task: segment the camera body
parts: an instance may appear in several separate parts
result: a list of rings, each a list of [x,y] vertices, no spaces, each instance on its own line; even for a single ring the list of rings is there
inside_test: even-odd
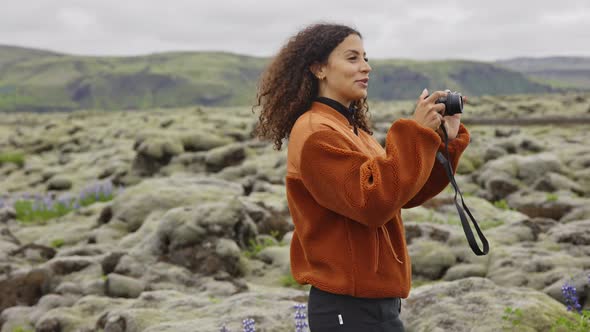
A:
[[[463,105],[462,95],[458,92],[451,92],[447,90],[447,95],[436,100],[435,104],[441,103],[445,104],[445,115],[453,115],[458,113],[462,113]]]

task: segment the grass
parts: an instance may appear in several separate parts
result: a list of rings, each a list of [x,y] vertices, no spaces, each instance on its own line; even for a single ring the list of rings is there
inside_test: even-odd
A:
[[[0,207],[7,205],[12,205],[16,213],[16,219],[23,223],[38,223],[42,224],[51,219],[63,216],[82,207],[88,206],[96,202],[104,202],[112,200],[116,195],[111,182],[107,181],[102,183],[96,183],[87,187],[75,196],[55,199],[48,194],[44,197],[40,195],[25,194],[18,198],[14,199],[10,199],[8,204],[4,201],[0,199]],[[54,245],[60,245],[57,239]],[[118,188],[119,194],[123,188]]]
[[[59,202],[45,202],[38,200],[18,200],[14,205],[17,220],[27,223],[34,222],[38,222],[42,223],[48,220],[63,216],[81,207],[88,206],[96,202],[105,202],[113,199],[113,194],[109,194],[99,193],[96,197],[92,196],[86,197],[80,200],[65,201]]]
[[[275,230],[271,230],[270,233],[271,238],[267,237],[260,239],[249,239],[249,245],[247,249],[244,253],[247,258],[253,258],[265,248],[267,247],[279,245],[282,246],[287,244],[282,242],[278,239],[279,235],[279,232]]]
[[[262,240],[256,239],[250,239],[249,242],[249,247],[244,253],[247,258],[253,258],[265,248],[268,247],[276,245],[276,240],[269,238],[263,238]]]
[[[523,314],[521,309],[520,308],[516,308],[516,309],[510,307],[506,307],[502,319],[510,324],[510,327],[505,327],[504,329],[516,327],[518,327],[522,321],[522,318]]]
[[[547,193],[546,196],[546,201],[549,202],[556,202],[558,199],[559,198],[557,194],[553,193]]]
[[[590,331],[590,310],[582,310],[580,305],[579,305],[575,287],[571,286],[566,282],[562,288],[562,294],[565,300],[568,311],[573,311],[577,316],[575,320],[570,317],[561,316],[552,324],[550,332],[566,331],[581,332],[585,332]],[[523,320],[524,314],[520,308],[516,308],[506,307],[502,318],[507,324],[503,326],[503,331],[517,331],[521,330],[520,326]],[[590,274],[588,277],[590,282]]]
[[[56,239],[52,241],[50,245],[52,246],[50,247],[57,248],[55,249],[62,247],[65,243],[66,242],[62,239]]]
[[[493,203],[495,207],[504,210],[512,210],[505,199],[501,199],[503,200],[496,201]]]
[[[23,153],[19,152],[0,152],[0,166],[1,166],[6,163],[12,163],[17,165],[20,167],[24,166],[25,162],[25,157]]]
[[[13,328],[11,332],[34,332],[34,330],[32,329],[25,328],[21,326],[16,326],[18,327]]]
[[[302,285],[297,282],[294,278],[291,273],[290,273],[283,275],[280,279],[281,285],[285,287],[295,288],[296,289],[305,290],[309,289],[310,285]]]

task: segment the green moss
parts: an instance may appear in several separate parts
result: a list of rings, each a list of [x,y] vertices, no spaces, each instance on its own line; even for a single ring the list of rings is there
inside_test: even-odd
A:
[[[509,210],[511,209],[506,200],[505,199],[501,199],[503,200],[496,201],[493,203],[495,207],[504,210]]]
[[[546,196],[546,201],[549,202],[554,202],[558,200],[558,198],[559,198],[557,194],[553,193],[547,193]]]
[[[18,326],[14,328],[13,327],[12,332],[34,332],[34,329],[30,328],[26,328],[21,326]]]
[[[287,287],[299,289],[306,289],[310,287],[307,285],[302,285],[297,282],[293,277],[291,273],[283,275],[280,279],[280,282],[283,287]]]
[[[516,308],[514,309],[510,307],[506,307],[502,319],[503,320],[507,323],[503,328],[505,330],[512,330],[518,328],[522,321],[522,316],[523,314],[521,309],[520,308]]]
[[[33,200],[19,200],[14,203],[14,207],[16,212],[16,219],[24,223],[35,223],[44,224],[46,221],[63,216],[74,210],[74,202],[65,203],[59,202],[55,203],[49,208],[44,203],[38,202],[36,207]],[[112,193],[110,194],[99,193],[98,198],[94,195],[90,195],[79,201],[80,207],[88,206],[96,202],[104,202],[112,200],[114,196]]]
[[[551,332],[562,331],[572,331],[581,332],[590,331],[590,310],[583,310],[581,314],[572,314],[577,317],[565,316],[560,316],[551,327]]]
[[[62,239],[56,239],[51,242],[51,247],[55,248],[59,248],[62,247],[65,243],[66,242]]]
[[[5,163],[12,163],[17,165],[20,167],[24,166],[25,160],[25,156],[23,153],[19,152],[0,152],[0,166]],[[0,103],[0,108],[2,108],[1,101]]]
[[[248,248],[244,253],[246,257],[251,258],[255,257],[261,251],[265,248],[271,246],[273,246],[277,244],[275,240],[274,239],[266,238],[261,239],[263,240],[254,239],[250,239]]]

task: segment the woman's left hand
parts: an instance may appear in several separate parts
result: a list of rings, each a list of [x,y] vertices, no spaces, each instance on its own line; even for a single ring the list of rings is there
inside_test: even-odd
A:
[[[447,132],[449,141],[453,139],[457,136],[460,125],[461,113],[457,113],[451,116],[444,116],[442,125],[444,125]],[[441,129],[439,128],[437,131],[441,137],[442,138],[444,139],[444,137]],[[466,97],[462,97],[464,103],[467,101]]]

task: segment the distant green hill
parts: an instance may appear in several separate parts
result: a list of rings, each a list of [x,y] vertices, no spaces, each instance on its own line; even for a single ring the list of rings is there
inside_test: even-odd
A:
[[[30,111],[73,110],[82,108],[103,109],[133,109],[159,107],[177,107],[191,105],[250,105],[254,102],[257,80],[269,59],[215,52],[175,52],[129,57],[108,57],[76,56],[9,46],[0,46],[0,111]],[[554,87],[528,79],[522,74],[490,63],[466,61],[423,62],[399,60],[371,60],[372,69],[369,97],[375,100],[415,99],[425,86],[431,90],[449,88],[470,96],[554,92]]]
[[[496,63],[508,69],[521,72],[532,79],[544,82],[558,88],[575,88],[585,90],[590,90],[590,57],[546,57],[538,58],[523,57],[497,61]]]

